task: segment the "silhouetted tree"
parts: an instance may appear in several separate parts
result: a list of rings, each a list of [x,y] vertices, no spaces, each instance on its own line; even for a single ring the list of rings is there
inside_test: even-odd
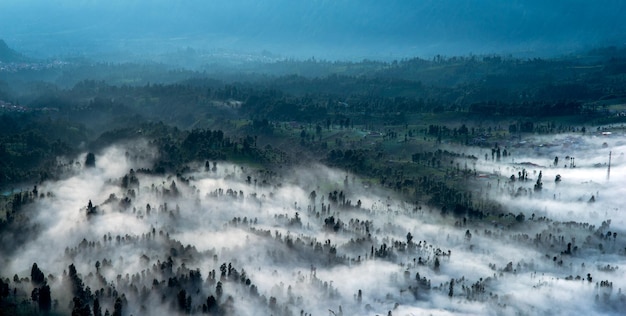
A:
[[[209,313],[213,313],[217,312],[218,308],[217,300],[216,300],[215,296],[211,295],[207,298],[206,307],[207,305],[207,310]]]
[[[222,296],[223,292],[222,282],[220,281],[218,281],[216,287],[215,292],[218,299]]]
[[[182,311],[188,314],[190,306],[187,306],[187,294],[185,290],[183,289],[181,289],[178,294],[177,297],[178,306],[180,311]]]
[[[4,298],[9,296],[9,282],[5,283],[3,279],[1,277],[0,279],[0,299]]]
[[[51,309],[52,304],[51,293],[50,287],[46,284],[44,284],[39,290],[38,305],[41,312],[46,313],[50,311]],[[94,315],[97,316],[101,316],[99,315]]]
[[[43,273],[38,267],[36,263],[33,263],[33,265],[31,269],[31,281],[32,281],[34,285],[38,286],[44,283],[45,277]]]
[[[95,298],[93,305],[93,316],[102,316],[102,313],[100,303],[98,298]]]
[[[72,293],[77,297],[81,299],[86,299],[84,296],[84,287],[82,279],[78,276],[77,271],[73,263],[68,268],[68,276],[70,280],[72,287]]]
[[[271,296],[269,300],[269,308],[272,310],[276,310],[277,306],[277,299],[275,297]]]
[[[449,291],[448,295],[449,297],[453,297],[454,293],[454,279],[451,279],[449,287]]]
[[[538,192],[542,190],[542,184],[541,180],[542,178],[542,172],[540,171],[535,185],[534,186],[534,191]]]
[[[74,297],[73,301],[74,305],[71,316],[91,316],[91,312],[89,308],[89,305],[85,304],[79,297]]]
[[[115,301],[114,305],[114,309],[113,316],[122,316],[122,302],[121,298],[118,297]]]
[[[85,164],[84,162],[85,167],[92,168],[96,166],[95,163],[96,165],[95,155],[91,152],[87,154],[85,160]]]

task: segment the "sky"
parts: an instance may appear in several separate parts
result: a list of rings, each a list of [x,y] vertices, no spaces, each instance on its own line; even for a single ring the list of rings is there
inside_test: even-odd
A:
[[[357,59],[366,58],[387,59],[418,56],[483,54],[500,53],[520,55],[545,55],[566,54],[598,46],[626,44],[626,25],[621,22],[626,3],[618,0],[590,1],[487,0],[471,1],[467,0],[415,1],[398,0],[384,1],[362,0],[284,0],[262,1],[242,0],[190,1],[140,0],[123,1],[75,0],[4,0],[0,5],[0,37],[19,50],[38,55],[73,54],[93,54],[124,51],[140,54],[169,52],[190,47],[206,51],[269,52],[285,57],[339,59]]]

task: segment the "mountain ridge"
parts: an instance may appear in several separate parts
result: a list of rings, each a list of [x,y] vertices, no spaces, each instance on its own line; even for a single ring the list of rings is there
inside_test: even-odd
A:
[[[9,47],[7,43],[2,39],[0,39],[0,62],[10,63],[13,62],[19,62],[26,61],[29,59],[28,58],[20,53]]]

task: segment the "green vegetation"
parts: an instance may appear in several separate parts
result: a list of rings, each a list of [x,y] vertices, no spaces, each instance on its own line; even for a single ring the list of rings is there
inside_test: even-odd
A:
[[[491,186],[480,181],[487,178],[497,183],[497,189],[515,196],[537,194],[543,189],[540,172],[533,190],[515,189],[514,181],[528,181],[526,168],[519,171],[515,156],[526,149],[521,138],[567,133],[580,134],[621,129],[626,119],[626,50],[613,48],[550,60],[479,56],[402,60],[388,63],[368,61],[359,62],[289,61],[255,65],[219,75],[207,69],[203,72],[171,69],[163,65],[101,64],[78,60],[47,67],[42,62],[29,62],[22,69],[14,64],[18,56],[0,44],[0,58],[8,62],[0,73],[0,231],[19,246],[40,228],[28,222],[25,210],[34,200],[50,198],[36,188],[46,181],[62,179],[80,167],[98,167],[98,155],[109,146],[141,139],[156,153],[148,167],[130,171],[120,179],[106,179],[107,184],[125,189],[124,197],[113,195],[97,206],[86,196],[83,210],[87,220],[98,217],[100,207],[130,209],[143,219],[143,212],[132,205],[141,176],[163,177],[160,188],[153,183],[149,190],[158,197],[177,198],[184,192],[199,205],[202,198],[244,201],[243,191],[219,189],[199,198],[186,175],[197,164],[216,174],[217,164],[234,163],[241,169],[225,176],[224,180],[239,176],[248,188],[281,187],[277,179],[297,167],[321,164],[346,171],[343,190],[330,181],[322,182],[309,195],[308,210],[294,204],[295,215],[275,214],[273,220],[289,228],[304,228],[303,218],[323,221],[324,234],[355,232],[347,247],[371,249],[368,257],[395,262],[395,254],[418,250],[427,254],[429,259],[412,259],[415,266],[432,265],[436,275],[451,257],[437,248],[427,253],[426,241],[396,241],[372,242],[371,222],[342,221],[334,210],[375,218],[379,209],[363,209],[360,200],[351,201],[349,188],[357,175],[363,188],[382,188],[399,196],[407,206],[400,212],[409,217],[423,216],[422,205],[437,213],[436,220],[464,231],[467,243],[482,230],[490,237],[492,227],[518,229],[531,215],[515,214],[481,190]],[[189,290],[204,282],[198,273],[183,266],[173,272],[173,259],[184,261],[204,254],[160,232],[159,243],[166,245],[171,255],[154,266],[153,290],[162,287],[163,298],[176,298],[168,303],[181,313],[229,314],[233,309],[231,300],[222,298],[222,283],[250,293],[272,311],[277,310],[276,297],[261,298],[244,272],[224,263],[220,279],[211,270],[206,282],[216,291],[193,311]],[[32,280],[0,280],[0,311],[23,316],[53,310],[47,282],[36,264],[32,268]],[[257,236],[301,250],[304,258],[327,266],[355,264],[355,258],[340,256],[329,238],[323,245],[305,235],[294,237],[252,227],[252,218],[234,216],[224,227],[242,225]],[[118,315],[128,302],[105,285],[93,296],[72,263],[63,277],[72,288],[74,314],[87,315],[100,309],[99,296]],[[466,290],[465,280],[454,279],[437,287],[451,298]],[[513,167],[484,174],[477,172],[476,163],[510,161]],[[146,249],[156,247],[154,227],[151,233],[117,239],[117,244],[141,240]],[[487,301],[482,276],[465,297]],[[165,205],[158,208],[171,221],[182,221],[179,208]],[[407,287],[418,300],[417,290],[431,290],[430,280],[416,275],[418,287]],[[406,234],[404,228],[385,222],[380,240],[387,240],[386,232]],[[86,240],[74,249],[66,249],[65,257],[74,259],[79,251],[97,244]],[[109,270],[104,259],[88,277],[106,279],[100,272]],[[117,282],[136,295],[141,291],[118,274]],[[252,205],[263,200],[254,193],[245,197]],[[125,152],[127,160],[147,155]],[[541,250],[552,248],[552,233]],[[511,262],[499,274],[514,272]],[[608,224],[596,230],[602,239],[604,234]],[[112,243],[110,235],[103,236],[104,244]],[[533,244],[543,243],[539,232]],[[563,254],[572,255],[571,244]],[[145,217],[153,210],[148,203]],[[15,286],[11,296],[7,284]],[[83,160],[72,161],[84,153]],[[26,289],[31,291],[31,305]]]
[[[538,59],[526,60],[497,56],[437,57],[432,60],[411,59],[386,63],[366,61],[360,62],[288,61],[257,65],[236,74],[214,75],[183,70],[172,70],[161,65],[95,64],[77,60],[61,67],[0,73],[4,83],[0,86],[3,108],[0,117],[0,186],[6,190],[19,183],[38,182],[54,175],[56,157],[68,157],[86,149],[95,150],[127,138],[145,138],[158,145],[161,156],[154,168],[175,170],[194,160],[225,159],[258,164],[280,165],[298,162],[317,161],[344,168],[413,195],[418,189],[405,187],[400,183],[415,183],[419,177],[445,174],[447,166],[439,155],[418,167],[410,163],[414,154],[438,152],[440,143],[451,143],[488,147],[523,133],[555,133],[580,130],[586,125],[623,123],[626,119],[622,110],[626,97],[626,53],[621,49],[608,48],[583,55],[544,60]],[[402,176],[388,172],[390,161],[402,168]],[[215,142],[205,135],[220,134]],[[259,76],[257,71],[264,71],[274,76]]]

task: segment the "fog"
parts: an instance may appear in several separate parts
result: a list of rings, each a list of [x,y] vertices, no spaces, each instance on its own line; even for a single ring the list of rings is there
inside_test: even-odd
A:
[[[483,192],[485,194],[492,193],[491,198],[497,198],[502,203],[512,208],[515,213],[533,211],[539,216],[544,216],[561,221],[571,220],[588,221],[599,226],[606,219],[613,218],[612,226],[618,225],[620,229],[625,229],[622,213],[623,206],[618,198],[625,193],[623,175],[626,171],[624,156],[626,149],[622,133],[603,136],[599,133],[593,133],[589,135],[571,134],[560,135],[556,137],[532,137],[519,142],[513,141],[502,146],[509,151],[510,156],[494,162],[489,153],[487,161],[484,157],[484,151],[476,166],[480,173],[496,173],[509,177],[513,174],[516,178],[523,168],[530,174],[525,182],[505,181],[493,183],[495,190]],[[534,187],[540,171],[542,175],[543,189],[535,192]],[[533,197],[519,199],[514,195],[519,195],[519,187],[527,189],[524,195]],[[608,171],[609,155],[611,156],[611,167]],[[595,201],[593,204],[588,203],[592,196]],[[583,211],[579,211],[582,205],[586,205]],[[555,157],[558,157],[558,162],[555,166]],[[554,181],[558,174],[560,181]],[[515,194],[500,194],[506,192]]]
[[[624,67],[617,48],[626,44],[625,1],[451,0],[430,1],[318,0],[294,1],[4,0],[0,2],[1,112],[3,127],[0,178],[7,182],[0,207],[0,313],[68,315],[413,315],[619,315],[625,312],[626,217],[623,200],[626,193],[626,144],[623,126],[548,135],[540,120],[561,121],[552,111],[568,110],[562,124],[613,122],[622,117]],[[483,133],[482,125],[491,120],[521,120],[516,112],[535,115],[525,123]],[[454,128],[453,136],[429,131],[470,119],[482,130],[476,134]],[[216,160],[188,162],[196,157],[220,157],[251,163]],[[510,114],[486,113],[494,105],[511,108]],[[364,61],[360,63],[316,63],[321,60]],[[391,61],[408,59],[399,63],[370,63],[367,59]],[[277,66],[264,75],[263,63]],[[115,141],[143,136],[152,140]],[[322,164],[350,167],[355,173]],[[562,97],[574,103],[552,104]],[[272,77],[293,72],[301,76]],[[298,165],[297,160],[320,162]]]
[[[483,54],[512,54],[518,56],[551,56],[571,53],[599,46],[626,44],[626,27],[622,22],[622,12],[626,9],[623,1],[609,0],[600,3],[585,1],[500,1],[492,0],[470,1],[365,1],[345,0],[289,1],[283,0],[264,2],[246,0],[228,1],[184,1],[180,2],[136,0],[131,1],[5,0],[0,3],[0,37],[21,52],[42,57],[77,55],[109,59],[117,56],[151,58],[155,55],[193,48],[205,53],[254,54],[284,58],[308,58],[360,60],[364,58],[389,60],[419,56]]]
[[[84,167],[84,154],[68,164],[66,178],[43,183],[20,212],[25,230],[3,232],[0,275],[16,275],[16,280],[5,280],[26,298],[34,286],[28,281],[33,263],[37,263],[50,285],[54,311],[68,314],[75,306],[71,298],[80,294],[67,267],[73,264],[88,294],[82,302],[91,308],[95,296],[104,310],[113,311],[116,298],[122,295],[124,315],[162,315],[209,312],[233,315],[328,315],[404,315],[427,314],[439,315],[600,314],[619,314],[626,306],[626,298],[620,291],[626,286],[624,237],[626,230],[620,196],[624,193],[625,164],[617,157],[625,149],[616,134],[607,139],[596,135],[565,135],[577,145],[575,149],[540,145],[542,138],[526,139],[523,147],[510,147],[512,155],[499,161],[481,158],[476,165],[476,173],[500,171],[504,177],[477,181],[476,194],[502,205],[502,213],[487,214],[484,220],[442,214],[440,208],[407,203],[392,193],[376,187],[366,189],[362,180],[349,173],[320,165],[291,169],[281,174],[220,161],[191,163],[186,174],[162,175],[143,172],[157,154],[143,142],[112,146],[95,154],[95,168]],[[522,169],[522,162],[536,162],[526,181],[507,182],[508,174]],[[564,157],[567,149],[577,157],[575,168],[551,165],[554,156]],[[605,168],[593,166],[608,158],[608,150],[615,156],[608,181]],[[540,170],[543,176],[543,189],[533,190]],[[12,247],[12,240],[24,240],[21,235],[28,234],[24,242]],[[559,184],[552,181],[557,173],[563,177]],[[210,296],[216,299],[212,308],[207,303]],[[518,194],[518,187],[527,188],[527,193]]]

